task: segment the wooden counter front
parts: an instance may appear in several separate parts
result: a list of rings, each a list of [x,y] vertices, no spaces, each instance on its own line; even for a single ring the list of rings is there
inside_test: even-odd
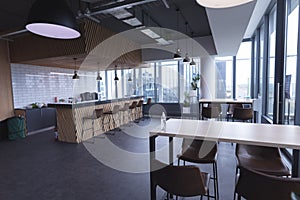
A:
[[[105,117],[92,120],[94,110],[103,108],[104,112],[112,109],[114,105],[120,105],[120,108],[122,108],[126,102],[130,104],[134,101],[138,101],[142,99],[142,97],[130,97],[132,98],[127,98],[112,100],[102,101],[86,102],[82,102],[75,104],[62,103],[48,104],[48,107],[56,108],[57,123],[58,139],[60,141],[74,143],[79,143],[90,138],[111,130],[129,122],[128,120],[123,120],[120,112],[116,125],[112,124],[111,116],[105,114]],[[137,119],[142,117],[142,109],[135,109],[133,116],[134,116],[133,120]]]

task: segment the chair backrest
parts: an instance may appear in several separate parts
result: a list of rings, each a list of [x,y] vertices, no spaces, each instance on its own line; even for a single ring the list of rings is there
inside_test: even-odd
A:
[[[207,118],[218,118],[220,114],[220,109],[217,107],[203,107],[202,110],[202,114],[201,112],[202,117]]]
[[[247,120],[252,120],[253,116],[253,111],[252,107],[248,108],[235,108],[233,114],[233,119],[238,120],[246,121]]]
[[[152,101],[152,98],[148,98],[147,101],[147,105],[150,105]]]
[[[129,103],[125,103],[122,109],[122,111],[127,111],[129,108]]]
[[[233,114],[235,108],[243,108],[243,104],[239,103],[233,103],[228,105],[227,113],[229,114]]]
[[[133,101],[131,105],[130,104],[129,109],[134,109],[137,105],[137,101]]]
[[[247,199],[252,200],[262,200],[269,199],[276,200],[291,199],[291,193],[293,192],[300,193],[300,178],[291,178],[277,177],[269,175],[252,170],[240,166],[240,175],[237,183],[235,192],[241,196]]]
[[[271,158],[276,159],[280,158],[281,160],[281,155],[280,151],[278,147],[269,147],[252,145],[238,144],[236,144],[236,148],[235,153],[237,156],[240,155],[244,155],[248,157],[255,156],[263,159],[264,158]]]
[[[118,112],[120,107],[120,105],[114,105],[112,112],[114,114]]]
[[[174,195],[186,197],[202,195],[205,195],[207,191],[206,185],[200,170],[197,166],[175,166],[162,164],[166,166],[154,172],[153,173],[153,180],[155,184],[159,186],[164,190]]]
[[[143,100],[139,100],[138,105],[137,103],[137,107],[141,107],[143,104]]]

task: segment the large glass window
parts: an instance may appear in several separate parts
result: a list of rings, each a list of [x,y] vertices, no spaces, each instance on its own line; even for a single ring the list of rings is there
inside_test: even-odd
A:
[[[260,53],[259,70],[259,84],[258,93],[260,97],[263,93],[263,77],[264,61],[263,63],[264,57],[264,34],[265,28],[264,30],[264,26],[263,24],[260,28],[259,32],[260,36],[259,39],[260,37],[259,45]]]
[[[287,33],[286,42],[286,65],[285,88],[285,122],[291,124],[295,123],[294,122],[295,99],[296,85],[296,81],[297,59],[297,53],[298,33],[298,29],[299,7],[298,9],[299,4],[298,0],[287,0],[287,26],[286,35]]]
[[[236,98],[250,98],[251,78],[251,61],[252,43],[253,42],[250,41],[246,42],[242,42],[238,51],[236,58]]]
[[[108,88],[107,93],[107,99],[113,99],[117,98],[116,93],[115,80],[114,82],[115,75],[115,71],[113,70],[109,70],[106,72],[107,78],[106,76],[107,80],[107,85],[106,87]]]
[[[157,92],[158,102],[164,102],[175,103],[179,101],[178,92],[178,61],[163,61],[157,63],[157,80],[158,78],[157,85]]]
[[[145,102],[147,99],[147,98],[151,98],[154,102],[155,96],[155,63],[151,63],[149,68],[143,68],[141,69],[142,75],[142,91],[144,98]]]
[[[215,60],[216,65],[217,69],[217,81],[218,79],[217,85],[217,89],[216,98],[233,98],[233,57],[217,57]]]
[[[274,85],[275,65],[275,57],[276,37],[276,7],[274,7],[269,16],[269,48],[268,46],[269,58],[267,74],[267,96],[266,101],[267,99],[266,115],[272,119],[273,119],[273,114],[274,94]]]

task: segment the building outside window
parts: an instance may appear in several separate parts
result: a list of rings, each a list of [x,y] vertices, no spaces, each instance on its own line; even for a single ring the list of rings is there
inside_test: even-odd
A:
[[[217,78],[218,82],[217,83],[217,87],[216,98],[233,98],[233,57],[217,57],[215,60],[217,71]]]
[[[274,94],[274,85],[275,65],[275,56],[276,36],[276,5],[271,12],[269,16],[269,43],[268,50],[269,54],[268,59],[269,59],[267,73],[267,96],[266,100],[267,100],[266,112],[265,114],[272,119],[273,119],[273,114]]]
[[[236,58],[236,98],[250,98],[251,96],[250,92],[251,84],[251,58],[252,44],[251,40],[246,42],[242,42],[238,51]]]
[[[296,95],[296,82],[297,60],[297,54],[298,34],[298,30],[299,8],[299,4],[298,0],[287,0],[287,26],[286,35],[287,33],[286,42],[286,62],[285,91],[285,123],[294,124],[295,97]]]

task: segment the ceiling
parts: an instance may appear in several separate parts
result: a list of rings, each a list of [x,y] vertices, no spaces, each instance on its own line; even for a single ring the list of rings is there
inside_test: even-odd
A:
[[[248,27],[249,21],[252,27],[257,27],[259,12],[263,12],[269,0],[259,0],[238,7],[227,9],[207,9],[197,4],[195,0],[67,0],[79,23],[83,19],[90,19],[111,30],[117,33],[137,27],[126,24],[121,20],[116,18],[112,13],[124,10],[129,12],[141,22],[141,26],[150,26],[161,27],[181,32],[193,38],[202,45],[212,55],[235,55],[241,42],[244,37],[247,29],[247,36],[249,36],[252,29]],[[35,0],[14,0],[4,1],[0,1],[0,34],[0,39],[4,39],[13,40],[13,36],[18,34],[24,30],[24,26],[31,6]],[[134,38],[136,42],[142,44],[147,44],[155,42],[155,40],[141,33],[139,36]],[[176,41],[181,34],[170,34],[167,39]],[[261,6],[260,10],[255,6]],[[253,16],[253,10],[257,13]]]

